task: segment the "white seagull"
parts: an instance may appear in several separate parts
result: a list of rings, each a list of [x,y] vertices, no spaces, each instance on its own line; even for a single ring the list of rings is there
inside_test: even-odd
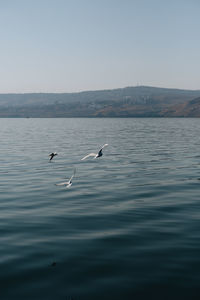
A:
[[[91,153],[82,158],[81,160],[84,160],[89,157],[92,156],[95,158],[98,158],[102,156],[103,155],[102,151],[104,147],[108,146],[108,144],[104,144],[101,149],[100,149],[98,153]]]
[[[54,156],[59,155],[55,152],[48,155],[50,156],[49,161],[51,161],[52,160]]]
[[[70,179],[66,182],[64,182],[56,184],[56,186],[66,186],[66,188],[70,188],[72,185],[72,180],[76,172],[76,169],[74,169],[74,172]]]

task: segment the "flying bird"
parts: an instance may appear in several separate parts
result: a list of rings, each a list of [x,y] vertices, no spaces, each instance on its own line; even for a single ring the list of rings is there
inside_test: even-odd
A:
[[[70,179],[68,181],[56,184],[56,186],[66,186],[66,188],[70,188],[72,184],[72,180],[75,175],[76,171],[76,169],[74,169],[74,172]]]
[[[50,162],[52,160],[54,156],[59,155],[55,152],[50,154],[49,155],[50,158],[49,159]]]
[[[104,147],[108,146],[108,144],[104,144],[101,149],[100,149],[98,153],[91,153],[82,158],[81,160],[85,160],[87,158],[93,156],[91,157],[97,158],[101,157],[103,155],[102,151]]]

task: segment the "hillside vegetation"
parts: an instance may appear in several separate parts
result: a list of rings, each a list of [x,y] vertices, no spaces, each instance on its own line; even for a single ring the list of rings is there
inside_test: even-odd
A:
[[[200,117],[200,90],[187,90],[160,88],[143,86],[136,86],[110,90],[94,91],[89,91],[77,93],[49,93],[15,94],[0,94],[0,117]]]

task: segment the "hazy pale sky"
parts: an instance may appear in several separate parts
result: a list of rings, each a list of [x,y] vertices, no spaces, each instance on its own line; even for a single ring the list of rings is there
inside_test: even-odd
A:
[[[76,92],[86,90],[110,89],[129,86],[144,85],[190,89],[200,89],[200,0],[194,0],[46,0],[0,0],[0,93],[52,92]]]

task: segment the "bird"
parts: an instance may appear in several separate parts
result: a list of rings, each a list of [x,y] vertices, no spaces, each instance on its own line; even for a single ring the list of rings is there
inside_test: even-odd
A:
[[[50,158],[49,159],[50,162],[52,160],[54,156],[59,155],[55,152],[50,154],[49,155]]]
[[[72,180],[75,175],[76,171],[76,169],[74,169],[74,172],[70,179],[68,181],[56,184],[56,186],[66,186],[66,188],[70,188],[72,185]]]
[[[89,157],[93,156],[94,158],[98,158],[102,156],[103,155],[102,151],[104,147],[108,146],[108,144],[104,144],[98,152],[99,153],[91,153],[83,157],[81,160],[84,160]]]

